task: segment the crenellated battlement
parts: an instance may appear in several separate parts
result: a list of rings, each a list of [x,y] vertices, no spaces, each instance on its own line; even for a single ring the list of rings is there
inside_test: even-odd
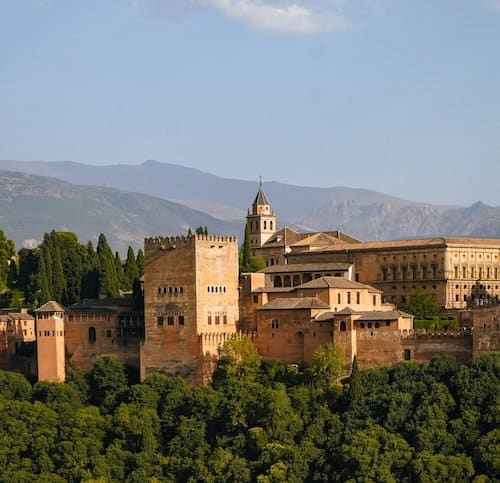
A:
[[[237,243],[237,237],[228,235],[191,235],[187,236],[183,235],[184,236],[160,236],[145,238],[144,243],[145,250],[156,249],[174,249],[178,247],[193,247],[196,242],[221,243]]]

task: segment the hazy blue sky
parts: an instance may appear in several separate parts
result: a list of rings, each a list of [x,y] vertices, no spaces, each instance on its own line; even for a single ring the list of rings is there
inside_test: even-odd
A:
[[[273,180],[301,185],[366,187],[420,201],[466,204],[479,200],[500,206],[500,0],[11,0],[0,0],[0,159],[35,160],[70,160],[94,164],[139,163],[149,158],[194,167],[226,177]]]

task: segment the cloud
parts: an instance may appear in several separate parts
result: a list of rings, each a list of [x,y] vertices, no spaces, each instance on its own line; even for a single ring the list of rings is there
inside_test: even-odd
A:
[[[340,8],[344,0],[220,0],[198,0],[200,6],[212,8],[222,13],[229,18],[242,22],[258,30],[269,31],[290,34],[311,34],[332,31],[347,30],[352,27],[351,21],[341,12]]]

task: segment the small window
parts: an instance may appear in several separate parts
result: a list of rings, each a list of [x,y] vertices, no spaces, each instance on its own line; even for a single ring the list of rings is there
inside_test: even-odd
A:
[[[157,319],[157,325],[159,326],[163,326],[164,319],[163,316],[158,316]]]
[[[376,295],[374,295],[373,298],[373,305],[376,305]]]
[[[271,322],[271,325],[272,329],[278,329],[279,327],[279,321],[275,319],[274,318]]]
[[[351,302],[351,292],[347,292],[347,304],[350,304]]]
[[[258,297],[259,296],[255,295],[253,297],[253,303],[258,303]]]
[[[345,321],[341,321],[340,324],[340,331],[346,331],[346,325]]]
[[[171,316],[167,316],[167,324],[171,326],[172,325],[174,325],[174,316],[170,315]]]
[[[159,286],[158,288],[158,294],[161,294],[162,292],[161,288]]]
[[[360,323],[360,328],[363,329],[365,328],[365,323],[363,322]]]
[[[226,325],[227,325],[227,315],[223,315],[223,324]]]
[[[390,325],[390,321],[386,321],[386,326],[389,327]]]
[[[338,302],[336,303],[341,304],[341,293],[338,293],[338,298],[337,296]]]
[[[111,338],[112,336],[112,330],[107,330],[106,333],[107,338]]]
[[[179,325],[183,325],[181,326],[185,325],[185,320],[184,315],[179,315],[178,320],[179,318]]]
[[[405,361],[407,361],[411,360],[411,350],[409,349],[404,349],[404,352],[403,357]]]
[[[215,317],[215,324],[218,325],[220,324],[220,316],[217,314]]]
[[[210,313],[208,316],[208,325],[212,325],[212,317]]]
[[[377,321],[375,324],[375,328],[379,328],[379,324]]]
[[[96,331],[95,327],[89,327],[88,332],[88,341],[92,343],[96,341]]]
[[[360,304],[360,292],[356,292],[356,304]]]

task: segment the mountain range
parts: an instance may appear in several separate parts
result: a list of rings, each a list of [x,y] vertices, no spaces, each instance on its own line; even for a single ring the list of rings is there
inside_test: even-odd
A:
[[[0,160],[0,170],[9,170],[8,177],[4,171],[0,183],[0,227],[9,232],[9,226],[15,226],[15,234],[9,233],[15,240],[39,237],[41,232],[60,227],[75,230],[83,239],[94,238],[96,232],[105,232],[117,244],[129,243],[136,247],[147,235],[184,233],[189,227],[208,226],[209,231],[242,234],[245,215],[257,191],[257,182],[225,178],[175,164],[147,161],[139,165],[119,165],[97,166],[71,162],[25,162]],[[491,207],[479,202],[469,207],[447,206],[418,203],[370,190],[344,187],[321,188],[297,186],[268,181],[264,186],[273,207],[277,213],[279,226],[287,225],[300,230],[341,230],[364,240],[372,240],[435,236],[457,236],[500,237],[500,207]],[[10,183],[19,186],[21,179],[24,187],[15,194],[10,190],[14,204],[6,205],[4,199]],[[40,206],[46,206],[43,216],[29,218],[28,213],[38,213]],[[74,229],[76,219],[85,220],[80,228]],[[33,192],[31,197],[21,193]],[[21,206],[25,214],[20,218]],[[31,175],[22,177],[19,172]]]

